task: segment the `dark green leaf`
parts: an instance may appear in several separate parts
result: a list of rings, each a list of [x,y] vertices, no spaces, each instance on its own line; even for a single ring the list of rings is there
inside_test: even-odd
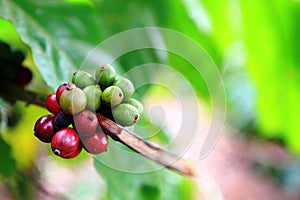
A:
[[[192,184],[191,180],[189,180],[166,169],[161,169],[142,173],[138,173],[121,171],[105,165],[95,159],[94,161],[95,167],[99,174],[105,179],[108,186],[109,195],[111,199],[118,200],[129,199],[150,200],[170,199],[174,200],[191,199],[193,194],[192,191]],[[150,165],[145,162],[136,162],[132,160],[127,160],[128,165],[136,164],[139,165]],[[116,156],[115,159],[116,159],[120,156]]]
[[[9,176],[13,174],[15,172],[16,168],[16,164],[15,160],[12,155],[11,148],[2,138],[0,135],[0,161],[1,165],[0,170],[0,174],[7,176]]]
[[[98,35],[96,29],[89,20],[90,16],[83,13],[92,13],[90,7],[86,6],[79,6],[73,5],[59,1],[54,1],[50,4],[44,4],[39,1],[25,1],[17,0],[13,1],[5,0],[0,2],[0,10],[2,10],[0,15],[6,19],[11,20],[15,26],[23,41],[30,46],[33,53],[33,58],[41,73],[46,83],[54,89],[62,82],[70,80],[71,75],[79,66],[82,61],[82,56],[77,56],[83,53],[75,50],[81,42],[77,38],[83,37],[93,39],[92,34]],[[89,47],[88,42],[91,40],[86,40],[85,44]],[[95,30],[92,32],[87,30]]]

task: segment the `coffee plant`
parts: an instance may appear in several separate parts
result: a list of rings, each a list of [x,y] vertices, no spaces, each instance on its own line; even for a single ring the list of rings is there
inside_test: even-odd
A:
[[[132,83],[129,79],[117,76],[116,71],[111,65],[102,65],[95,71],[95,77],[84,71],[77,71],[73,73],[72,82],[67,82],[63,83],[57,88],[56,92],[48,95],[45,102],[45,106],[51,114],[40,117],[36,122],[34,128],[34,135],[43,142],[47,143],[51,143],[51,149],[56,155],[66,159],[74,158],[80,154],[82,147],[88,152],[92,154],[98,154],[107,151],[108,143],[108,139],[100,126],[96,114],[100,113],[122,126],[131,126],[136,123],[143,111],[143,106],[137,99],[131,98],[134,91],[134,87]]]

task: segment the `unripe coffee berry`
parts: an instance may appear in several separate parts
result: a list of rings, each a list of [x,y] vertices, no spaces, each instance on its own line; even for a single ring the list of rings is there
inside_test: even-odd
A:
[[[73,83],[78,87],[82,89],[90,85],[94,85],[95,84],[95,80],[93,76],[90,74],[84,71],[80,71],[80,70],[78,71],[73,73],[72,79],[72,83]]]
[[[51,143],[51,148],[54,153],[58,156],[62,157],[63,158],[69,158],[74,157],[74,153],[78,155],[80,152],[82,148],[79,137],[73,128],[65,128],[60,130],[53,136]]]
[[[90,110],[94,111],[98,110],[101,106],[101,98],[102,92],[99,85],[91,85],[84,88],[83,91],[85,94],[87,98],[87,104],[86,108]]]
[[[83,146],[86,151],[92,154],[99,154],[103,152],[107,151],[108,143],[108,139],[106,135],[102,132],[97,132],[97,133],[92,136],[93,137],[84,138],[82,141]]]
[[[89,137],[93,136],[96,132],[97,128],[99,128],[100,127],[96,114],[91,111],[87,110],[85,110],[74,116],[74,125],[77,132],[81,138],[85,137]]]
[[[74,87],[74,84],[70,82],[66,82],[62,84],[57,88],[56,93],[56,99],[58,103],[59,105],[60,103],[60,97],[63,92],[68,88],[70,88]]]
[[[134,92],[134,87],[132,83],[129,79],[122,77],[118,78],[113,84],[114,86],[118,86],[122,91],[124,96],[124,101],[128,100],[132,95]]]
[[[125,103],[123,103],[119,105],[112,109],[112,113],[113,115],[114,121],[122,126],[130,126],[136,123],[139,118],[139,113],[137,109],[133,106],[129,104]]]
[[[135,107],[136,107],[140,115],[141,113],[142,115],[144,108],[143,110],[143,106],[141,102],[136,99],[132,98],[131,98],[127,100],[127,103],[134,106]]]
[[[34,128],[34,135],[41,141],[46,143],[50,143],[55,133],[54,124],[53,125],[55,115],[46,115],[41,117],[36,121]]]
[[[110,106],[113,107],[119,104],[123,101],[123,93],[121,89],[119,87],[115,86],[109,86],[103,91],[102,96],[102,100],[104,104],[112,105]]]
[[[100,86],[102,90],[103,90],[109,86],[115,81],[116,77],[116,72],[114,68],[110,65],[106,64],[107,65],[102,65],[101,67],[96,70],[95,77],[96,81]]]
[[[62,110],[64,112],[67,114],[73,115],[78,113],[84,110],[87,104],[87,100],[86,96],[82,90],[74,85],[71,87],[67,87],[61,95],[60,98],[60,103],[59,103]]]
[[[56,93],[51,93],[53,94],[48,95],[45,102],[46,107],[48,110],[50,112],[56,115],[60,113],[62,111],[59,105],[56,100]]]

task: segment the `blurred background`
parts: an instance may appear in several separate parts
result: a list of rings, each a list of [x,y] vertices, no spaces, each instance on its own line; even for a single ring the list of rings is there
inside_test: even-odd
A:
[[[299,136],[300,88],[300,2],[296,0],[274,0],[260,1],[238,0],[218,0],[214,1],[202,0],[147,1],[135,0],[126,1],[106,0],[52,0],[48,1],[28,0],[0,0],[0,40],[8,44],[13,51],[22,53],[25,58],[21,65],[30,71],[32,78],[27,84],[24,70],[17,76],[19,81],[9,78],[13,74],[18,74],[17,68],[1,65],[1,84],[0,103],[1,107],[0,148],[0,199],[223,199],[256,199],[300,199],[300,140]],[[110,37],[121,32],[140,27],[160,27],[177,31],[194,40],[203,47],[217,67],[223,80],[226,96],[226,110],[219,108],[221,112],[226,112],[226,122],[222,133],[212,152],[201,160],[193,157],[199,165],[199,169],[205,168],[206,178],[196,181],[185,178],[167,170],[162,170],[144,174],[133,174],[120,172],[103,165],[96,159],[85,153],[72,160],[64,160],[53,156],[49,146],[38,141],[33,135],[33,125],[40,116],[48,113],[45,108],[26,103],[32,96],[27,97],[26,93],[46,95],[54,91],[62,82],[70,80],[71,74],[78,69],[89,54],[96,46]],[[196,76],[188,61],[175,54],[158,51],[154,49],[142,49],[126,53],[113,62],[120,74],[125,73],[137,66],[149,63],[159,63],[167,65],[180,74],[190,83],[196,93],[200,114],[199,134],[205,132],[211,120],[211,95],[204,79]],[[176,125],[176,112],[172,113],[174,100],[163,89],[149,86],[137,89],[135,94],[144,104],[146,108],[152,105],[164,105],[167,126],[161,128],[160,120],[150,120],[146,112],[139,125],[151,123],[150,129],[136,134],[146,136],[153,130],[159,130],[157,137],[148,139],[163,145],[170,143],[170,133]],[[165,79],[158,71],[142,72],[137,76],[149,81],[154,77],[160,80]],[[186,154],[187,157],[193,154],[198,155],[201,141],[195,141]],[[135,42],[134,37],[132,41],[124,41],[108,49],[118,49]],[[134,162],[125,156],[122,165],[129,169]],[[197,54],[196,49],[182,45],[186,52],[192,54]],[[146,160],[139,164],[146,167],[152,163]],[[156,41],[157,37],[148,34],[149,41]],[[162,36],[158,38],[163,42],[168,40]],[[174,81],[174,87],[181,84]],[[2,52],[0,57],[6,58]]]

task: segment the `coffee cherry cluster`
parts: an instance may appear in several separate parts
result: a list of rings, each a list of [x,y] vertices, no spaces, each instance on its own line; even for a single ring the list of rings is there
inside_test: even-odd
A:
[[[20,86],[20,87],[24,87],[28,85],[31,81],[32,77],[32,72],[27,68],[22,65],[22,63],[25,58],[24,54],[20,51],[13,51],[9,45],[7,43],[0,41],[0,66],[1,72],[0,77],[1,75],[1,80],[5,80],[6,84],[8,81]]]
[[[110,119],[122,126],[131,126],[135,124],[143,110],[142,104],[136,99],[132,98],[134,91],[134,87],[132,83],[129,79],[122,77],[118,77],[114,68],[110,65],[103,65],[97,69],[94,76],[84,71],[78,71],[73,74],[71,82],[66,82],[62,84],[57,88],[56,92],[48,95],[45,102],[46,108],[52,113],[41,117],[36,121],[34,129],[34,135],[41,141],[47,143],[51,143],[51,148],[54,153],[59,156],[66,159],[73,158],[80,154],[83,148],[88,152],[92,154],[98,154],[107,151],[108,143],[107,135],[103,132],[98,122],[97,113],[100,113]]]

